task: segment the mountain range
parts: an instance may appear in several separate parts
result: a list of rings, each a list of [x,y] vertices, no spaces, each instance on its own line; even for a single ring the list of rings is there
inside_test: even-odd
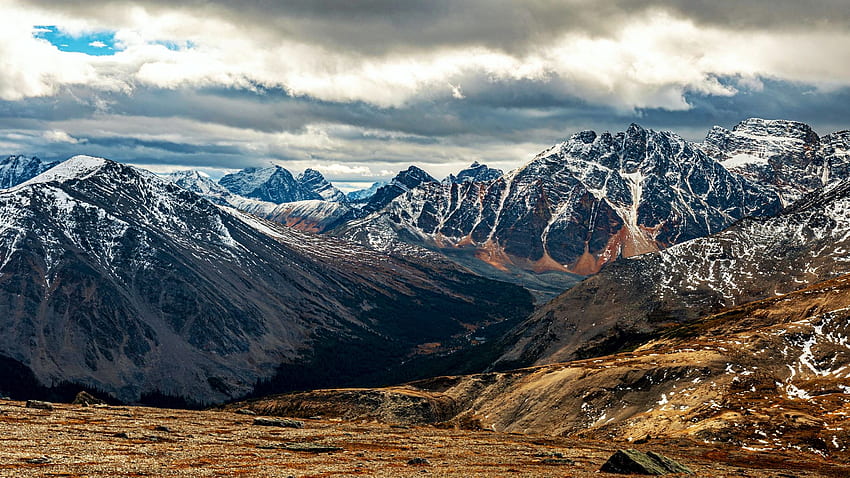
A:
[[[733,310],[849,274],[850,188],[846,170],[850,133],[841,132],[819,137],[803,123],[749,119],[730,130],[715,127],[701,144],[635,125],[618,134],[583,131],[541,153],[521,168],[505,173],[478,164],[440,181],[414,166],[355,200],[338,193],[316,170],[294,176],[281,167],[243,170],[216,181],[195,171],[162,177],[100,158],[76,157],[48,169],[40,160],[12,157],[0,164],[0,171],[22,184],[0,191],[0,317],[7,317],[0,352],[9,372],[0,390],[25,376],[45,387],[68,380],[131,401],[156,393],[213,403],[247,394],[351,384],[363,385],[456,371],[505,370],[521,367],[589,367],[598,357],[666,347],[675,339],[708,341],[707,324]],[[731,328],[710,328],[726,335],[785,326],[783,322],[759,322],[758,314]],[[530,295],[520,287],[483,278],[472,271],[526,285],[554,298],[532,311]],[[790,344],[779,363],[793,367],[788,350],[810,351],[784,331],[776,336]],[[775,374],[786,395],[812,387]],[[815,324],[804,334],[836,336]],[[801,308],[800,319],[815,320],[817,310]],[[641,353],[640,367],[649,367],[654,352]],[[824,353],[809,361],[817,368],[831,358]],[[715,360],[717,356],[696,354],[688,360]],[[505,417],[497,428],[520,427]],[[433,384],[416,386],[431,394]],[[451,400],[466,400],[457,389]],[[168,364],[184,364],[175,374]]]
[[[262,385],[276,389],[299,389],[331,384],[383,382],[424,349],[438,350],[468,343],[467,334],[488,335],[487,325],[515,322],[530,312],[531,296],[519,287],[479,278],[430,253],[412,247],[390,256],[331,238],[307,234],[207,200],[148,172],[100,158],[76,156],[15,187],[0,191],[0,325],[5,332],[0,339],[3,366],[0,388],[10,393],[35,380],[34,388],[71,382],[125,401],[137,401],[147,396],[169,396],[199,403],[219,402],[248,394]]]
[[[555,271],[591,275],[616,258],[634,256],[721,231],[742,218],[771,216],[805,193],[847,178],[846,158],[850,149],[850,133],[840,132],[820,138],[806,125],[793,121],[749,119],[729,131],[715,126],[702,144],[689,142],[672,133],[648,130],[633,124],[624,132],[614,134],[585,131],[537,155],[530,163],[495,179],[481,182],[428,182],[394,200],[380,212],[339,227],[335,234],[381,249],[386,241],[402,240],[457,255],[459,250],[503,271],[523,270],[537,272]]]

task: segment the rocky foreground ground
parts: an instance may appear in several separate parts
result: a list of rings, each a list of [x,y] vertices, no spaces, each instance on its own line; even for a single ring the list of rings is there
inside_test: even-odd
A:
[[[661,453],[693,469],[694,476],[723,477],[837,477],[850,475],[850,466],[809,453],[748,451],[738,447],[722,447],[684,440],[651,441],[642,444],[614,443],[546,436],[473,431],[425,426],[410,427],[372,422],[319,418],[277,423],[301,426],[297,428],[255,425],[259,417],[227,411],[194,411],[121,406],[54,405],[53,411],[26,407],[24,402],[0,401],[0,477],[198,477],[233,476],[287,477],[364,476],[408,477],[413,476],[501,476],[586,477],[625,476],[598,472],[609,456],[622,447]]]

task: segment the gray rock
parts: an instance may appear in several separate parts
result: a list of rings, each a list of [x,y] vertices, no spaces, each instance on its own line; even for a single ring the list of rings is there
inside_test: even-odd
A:
[[[34,400],[29,400],[25,403],[27,408],[31,408],[47,410],[54,410],[52,403],[42,401]]]
[[[429,460],[425,458],[420,457],[416,457],[411,459],[407,462],[408,465],[419,466],[429,466],[430,464]]]
[[[89,393],[84,391],[80,391],[76,396],[72,403],[72,404],[77,405],[87,406],[98,405],[103,405],[107,403],[102,400],[95,397]]]
[[[41,455],[43,456],[26,459],[26,463],[33,464],[47,464],[53,462],[52,458],[49,457],[45,455]]]
[[[250,409],[244,408],[235,411],[234,413],[245,415],[256,415],[256,412]]]
[[[628,450],[619,450],[612,455],[600,469],[601,472],[624,474],[663,475],[674,473],[680,473],[691,474],[693,473],[690,469],[674,460],[652,452],[644,453],[637,450],[630,449]]]
[[[272,426],[290,428],[303,428],[304,424],[302,421],[287,419],[279,419],[262,417],[254,418],[253,424],[260,426]]]

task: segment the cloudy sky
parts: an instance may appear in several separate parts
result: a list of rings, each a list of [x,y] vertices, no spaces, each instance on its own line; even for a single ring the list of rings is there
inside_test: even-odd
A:
[[[655,129],[670,129],[696,141],[714,124],[730,127],[750,116],[804,120],[822,134],[850,127],[850,11],[845,0],[757,0],[730,2],[711,0],[421,0],[257,0],[127,1],[0,0],[0,154],[21,153],[59,160],[78,153],[103,156],[160,171],[193,168],[218,176],[231,169],[276,163],[296,172],[313,166],[338,183],[372,182],[415,163],[440,178],[476,160],[508,170],[545,148],[582,129],[621,131],[633,121]]]

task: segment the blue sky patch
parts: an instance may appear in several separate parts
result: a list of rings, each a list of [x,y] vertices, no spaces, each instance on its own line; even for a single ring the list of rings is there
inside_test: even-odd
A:
[[[105,56],[114,55],[117,51],[114,31],[105,31],[85,32],[79,36],[74,36],[62,31],[57,26],[35,26],[34,37],[46,40],[56,47],[61,51],[82,53],[93,56]]]
[[[169,41],[155,41],[151,44],[161,45],[172,51],[178,51],[190,49],[194,48],[195,45],[194,42],[188,41],[181,42]]]

